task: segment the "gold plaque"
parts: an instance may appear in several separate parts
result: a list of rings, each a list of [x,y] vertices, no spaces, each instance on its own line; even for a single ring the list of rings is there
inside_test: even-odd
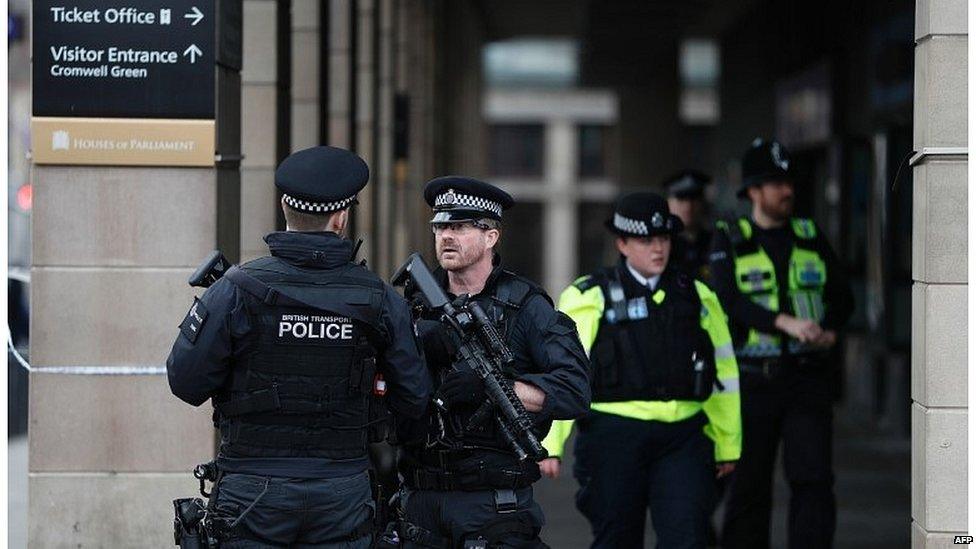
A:
[[[33,162],[38,164],[175,166],[214,166],[215,146],[215,122],[210,120],[130,119],[102,118],[33,117],[31,123],[31,145]]]

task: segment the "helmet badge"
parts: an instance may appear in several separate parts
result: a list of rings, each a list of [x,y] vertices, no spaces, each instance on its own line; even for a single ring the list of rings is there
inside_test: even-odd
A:
[[[782,152],[780,144],[777,142],[773,142],[771,146],[771,154],[773,162],[784,171],[788,170],[789,166],[789,160],[782,157]]]

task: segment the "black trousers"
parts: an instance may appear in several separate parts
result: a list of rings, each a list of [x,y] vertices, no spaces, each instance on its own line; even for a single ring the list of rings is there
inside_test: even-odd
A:
[[[791,490],[789,506],[789,547],[825,549],[832,546],[836,519],[836,505],[833,489],[832,444],[832,407],[829,375],[823,362],[804,365],[784,365],[771,376],[743,371],[740,377],[743,423],[743,453],[732,479],[723,527],[723,548],[762,549],[770,546],[770,521],[772,506],[772,477],[779,447],[782,442],[785,475]]]
[[[592,548],[639,549],[644,547],[644,532],[648,508],[660,548],[702,548],[706,546],[708,522],[714,503],[714,445],[704,434],[702,429],[706,420],[703,413],[677,423],[638,420],[592,411],[580,423],[576,441],[574,475],[581,486],[576,498],[577,507],[590,522],[594,539]]]
[[[464,548],[466,543],[480,538],[489,539],[488,549],[549,549],[538,537],[545,520],[541,507],[533,498],[532,486],[514,490],[516,503],[514,510],[498,509],[495,490],[452,491],[417,490],[405,487],[400,490],[399,503],[405,521],[430,533],[422,539],[410,539],[401,531],[402,547],[409,549],[442,549],[447,543],[453,548]],[[517,530],[512,521],[524,526],[524,530]]]
[[[220,480],[216,505],[217,515],[235,524],[229,539],[223,540],[219,547],[229,549],[304,548],[351,549],[368,549],[372,542],[372,535],[365,535],[350,539],[352,533],[365,522],[372,519],[375,508],[367,473],[363,472],[347,477],[324,479],[296,479],[228,473]]]

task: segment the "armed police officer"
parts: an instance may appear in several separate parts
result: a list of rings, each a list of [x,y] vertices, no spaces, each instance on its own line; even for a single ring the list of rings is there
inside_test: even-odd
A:
[[[426,356],[435,378],[435,400],[442,402],[446,412],[433,408],[424,421],[416,425],[417,435],[411,443],[404,440],[399,465],[405,487],[399,499],[405,522],[399,533],[409,547],[544,547],[539,538],[544,513],[533,498],[532,485],[541,475],[533,459],[519,459],[491,416],[479,421],[472,419],[486,399],[484,380],[469,369],[459,367],[456,343],[435,316],[425,313],[432,320],[421,325]],[[513,199],[499,188],[471,178],[450,176],[429,181],[423,195],[435,212],[431,222],[439,266],[433,275],[450,299],[475,300],[495,326],[515,359],[505,367],[505,377],[531,418],[531,426],[540,441],[554,420],[578,417],[587,409],[590,398],[586,357],[571,319],[555,310],[544,290],[534,283],[502,268],[500,257],[494,250],[501,236],[501,213],[513,205]]]
[[[408,304],[393,289],[360,264],[354,263],[354,245],[342,237],[358,192],[368,183],[368,168],[358,156],[333,147],[315,147],[294,153],[283,161],[274,175],[288,229],[265,236],[271,255],[230,269],[193,303],[166,363],[172,393],[195,407],[212,398],[221,441],[216,462],[220,474],[210,512],[223,548],[302,546],[364,548],[370,546],[374,508],[368,477],[367,443],[382,429],[375,405],[381,398],[396,415],[417,418],[425,411],[431,392],[431,381],[416,342]]]
[[[711,246],[712,232],[708,227],[708,209],[704,192],[707,185],[711,182],[711,178],[704,173],[694,170],[682,170],[665,180],[664,184],[667,194],[669,211],[681,219],[684,229],[672,241],[674,263],[688,273],[707,282],[709,272],[708,265],[708,254]]]
[[[650,192],[638,192],[620,197],[607,226],[615,235],[620,262],[574,281],[560,296],[559,308],[574,320],[590,357],[593,400],[588,416],[578,421],[574,474],[580,485],[575,504],[591,524],[594,548],[642,548],[648,507],[660,548],[705,548],[708,524],[715,494],[715,479],[732,471],[741,451],[741,428],[737,370],[725,314],[715,294],[703,283],[671,265],[672,238],[681,232],[681,221],[669,212],[665,198]],[[543,461],[543,471],[550,477],[558,476],[563,448],[572,428],[570,422],[557,422],[544,444],[552,457]]]
[[[731,319],[741,373],[744,434],[744,452],[732,482],[724,520],[723,547],[750,549],[768,547],[772,494],[772,475],[779,446],[782,440],[784,470],[791,489],[789,520],[789,547],[827,548],[832,544],[836,515],[833,487],[830,364],[825,355],[837,342],[837,333],[852,313],[853,297],[843,269],[822,233],[811,219],[794,217],[794,184],[788,151],[779,142],[756,139],[742,158],[743,184],[737,195],[752,201],[751,215],[718,224],[711,259],[713,283]]]

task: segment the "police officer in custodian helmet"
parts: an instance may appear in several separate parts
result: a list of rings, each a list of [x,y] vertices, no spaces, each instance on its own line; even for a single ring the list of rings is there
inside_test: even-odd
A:
[[[772,497],[772,478],[777,453],[782,441],[784,471],[790,486],[789,547],[826,548],[832,546],[836,510],[833,490],[831,368],[827,355],[837,342],[837,332],[852,314],[854,300],[844,270],[821,231],[811,219],[794,216],[794,171],[788,151],[779,142],[756,139],[745,153],[742,162],[743,184],[737,195],[752,202],[751,215],[718,223],[710,256],[713,283],[730,317],[741,374],[744,439],[743,454],[731,484],[723,528],[723,547],[752,549],[768,547]]]
[[[172,393],[195,407],[212,399],[220,435],[214,523],[220,526],[221,548],[299,546],[365,548],[370,546],[374,508],[368,476],[367,445],[374,433],[376,397],[386,385],[384,400],[394,414],[410,418],[421,417],[429,400],[432,385],[418,348],[407,303],[393,289],[359,263],[353,263],[354,245],[342,236],[358,193],[368,183],[368,168],[360,158],[345,150],[321,146],[296,152],[283,161],[274,175],[288,229],[265,236],[271,255],[232,268],[191,305],[166,363]]]

